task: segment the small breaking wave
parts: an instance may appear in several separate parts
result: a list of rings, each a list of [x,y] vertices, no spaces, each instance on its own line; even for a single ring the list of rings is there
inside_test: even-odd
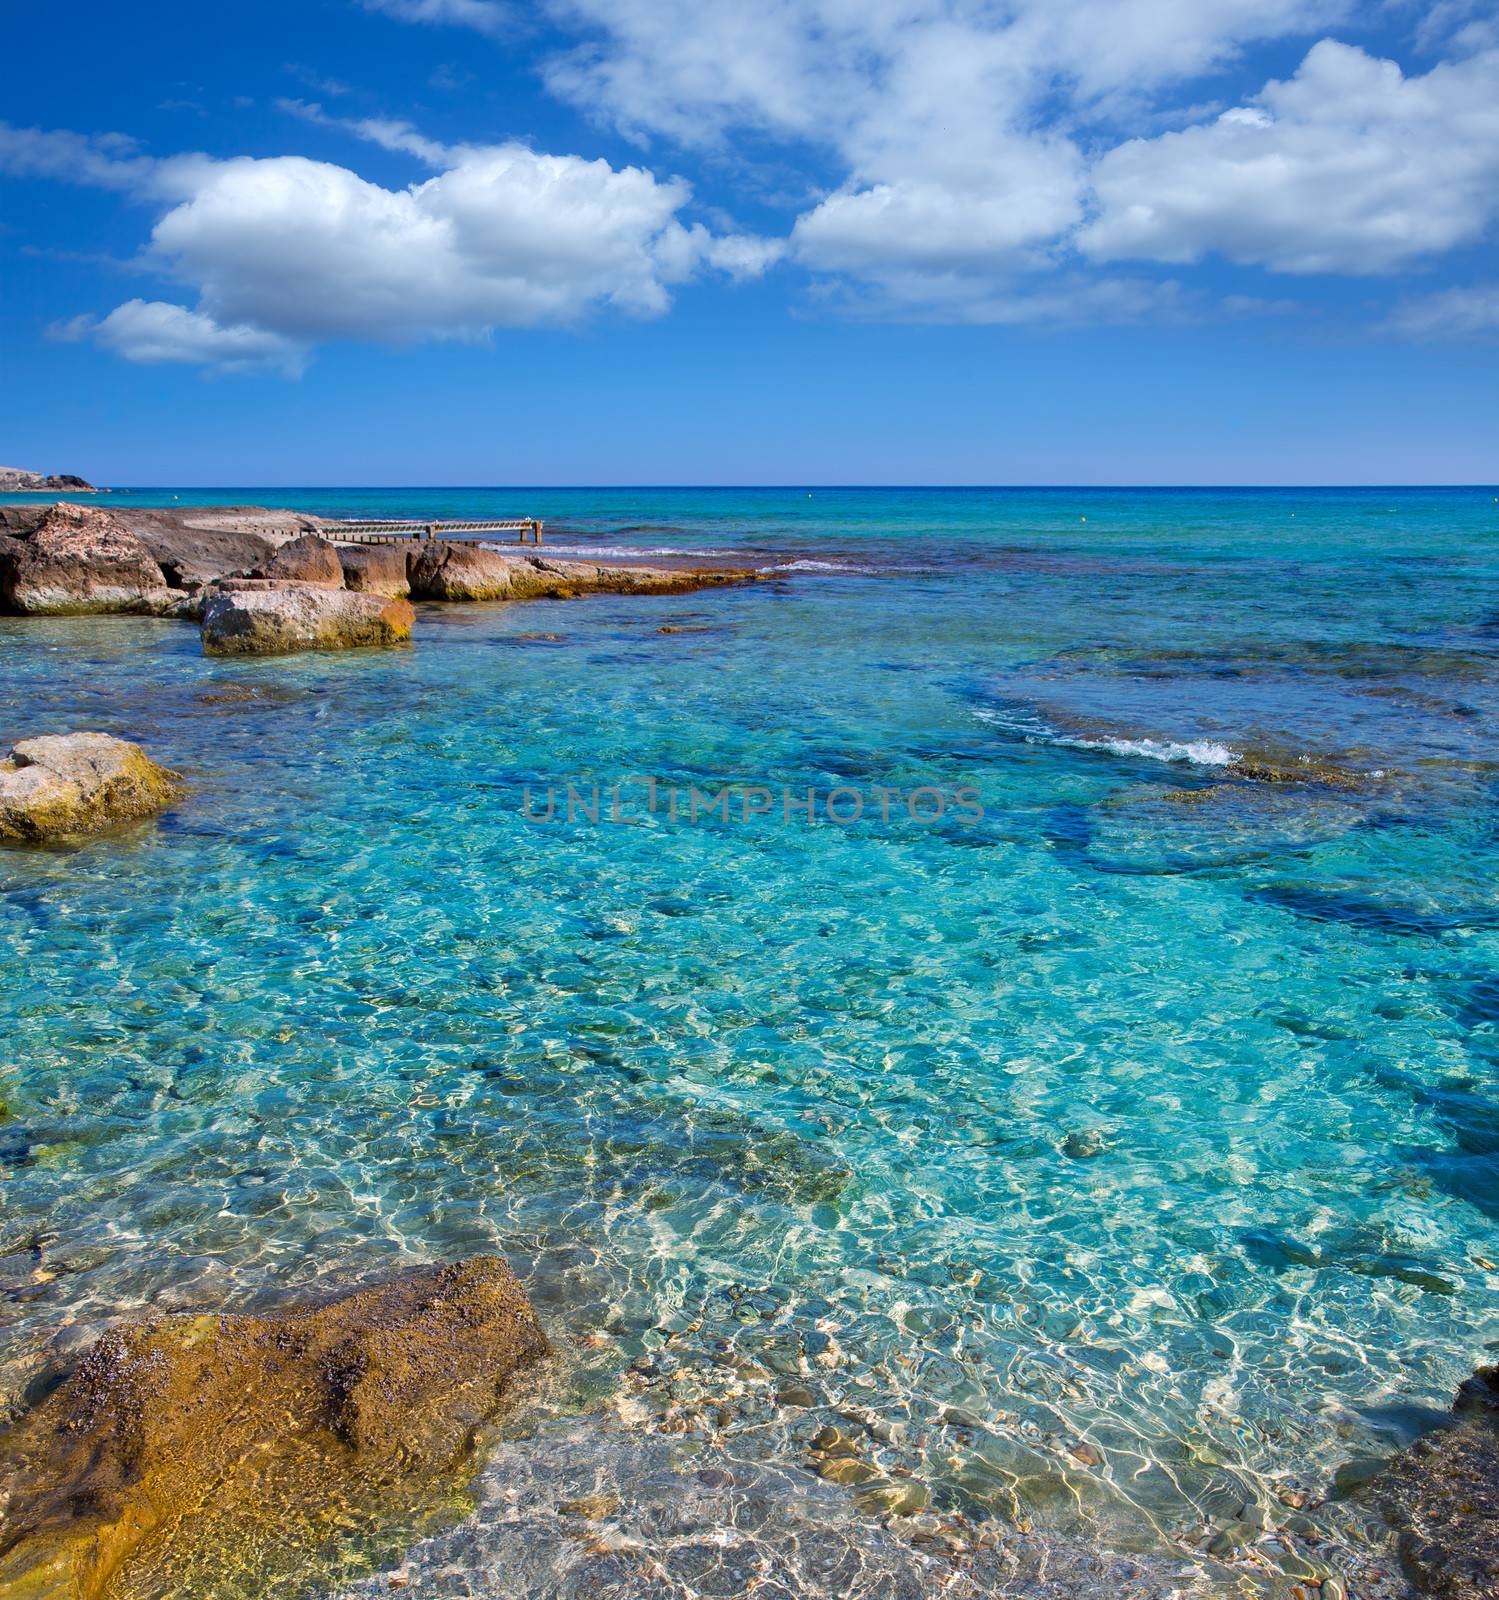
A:
[[[1240,754],[1219,740],[1183,740],[1069,735],[1047,728],[1037,721],[991,710],[977,710],[974,716],[1019,736],[1027,743],[1090,751],[1099,751],[1127,758],[1142,758],[1170,764],[1191,764],[1196,766],[1222,768],[1234,765]]]
[[[780,563],[769,570],[776,571],[828,572],[873,575],[878,569],[851,563],[805,558],[801,558],[788,562]]]
[[[1137,739],[1071,739],[1059,738],[1051,742],[1082,749],[1103,750],[1121,756],[1134,756],[1170,763],[1190,763],[1201,766],[1224,767],[1231,765],[1237,758],[1237,753],[1223,743],[1207,740],[1176,741],[1145,738]]]

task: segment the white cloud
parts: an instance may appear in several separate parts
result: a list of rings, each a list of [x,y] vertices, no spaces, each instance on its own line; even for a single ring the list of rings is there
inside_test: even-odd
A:
[[[18,177],[38,177],[92,185],[127,192],[141,187],[153,178],[158,164],[150,158],[136,154],[134,142],[121,135],[87,136],[63,130],[16,128],[0,122],[0,170]]]
[[[821,290],[825,298],[849,315],[872,319],[978,325],[1024,325],[1065,326],[1184,321],[1202,315],[1202,298],[1186,291],[1178,281],[1135,277],[1107,277],[1063,270],[1041,275],[987,278],[973,273],[921,271],[907,275],[888,270],[872,285],[866,280],[832,280]]]
[[[687,145],[719,144],[741,129],[800,143],[835,160],[843,181],[796,220],[790,245],[795,258],[816,273],[841,275],[862,286],[852,298],[903,315],[1013,316],[1016,305],[1051,304],[1055,293],[1023,289],[1021,277],[1063,259],[1085,214],[1088,172],[1081,139],[1085,127],[1160,88],[1224,64],[1248,41],[1292,33],[1340,16],[1343,0],[777,0],[747,8],[738,0],[557,0],[554,9],[587,35],[584,44],[551,60],[545,78],[554,92],[634,136],[665,135]]]
[[[344,118],[327,114],[319,104],[293,99],[281,99],[276,102],[277,109],[315,126],[337,129],[396,153],[406,154],[432,168],[440,168],[453,164],[461,153],[454,148],[428,138],[407,121],[387,118]]]
[[[943,126],[955,152],[972,132],[1014,127],[1019,115],[1060,94],[1077,101],[1144,89],[1203,73],[1229,59],[1245,43],[1314,29],[1335,20],[1348,9],[1343,0],[912,0],[763,0],[752,8],[737,0],[553,0],[552,12],[591,36],[582,46],[551,61],[547,80],[559,94],[630,129],[666,133],[691,144],[719,137],[732,126],[750,126],[819,139],[855,156],[878,144],[900,147],[914,131],[928,140]]]
[[[1026,263],[1032,248],[1063,236],[1081,217],[1082,160],[1070,142],[1016,141],[1007,158],[981,181],[902,179],[840,190],[798,219],[792,237],[799,258],[813,268],[878,278],[913,271],[976,271],[983,273]]]
[[[1121,145],[1102,157],[1092,173],[1099,215],[1080,235],[1083,248],[1099,259],[1142,258],[1174,263],[1194,262],[1208,252],[1286,272],[1382,273],[1478,239],[1499,210],[1499,53],[1487,52],[1407,78],[1397,64],[1326,39],[1312,48],[1293,79],[1268,84],[1255,101],[1203,125]]]
[[[1404,336],[1427,339],[1499,337],[1499,283],[1448,290],[1407,302],[1398,308],[1387,324],[1389,330]]]
[[[295,377],[302,371],[306,352],[292,341],[250,325],[222,326],[209,316],[175,304],[132,299],[99,321],[86,317],[76,318],[56,330],[57,336],[71,340],[88,338],[123,358],[140,364],[188,364],[212,367],[231,372],[276,370]]]
[[[492,37],[510,32],[514,26],[514,18],[510,7],[499,0],[362,0],[367,10],[386,14],[405,22],[468,27]]]
[[[708,266],[739,278],[763,272],[779,253],[776,243],[739,235],[718,236],[678,218],[691,196],[686,182],[596,160],[538,153],[520,145],[446,147],[424,139],[402,123],[371,121],[338,125],[389,148],[409,150],[441,168],[434,176],[404,188],[387,189],[342,166],[298,157],[217,161],[193,156],[155,164],[142,157],[100,157],[83,177],[167,205],[152,231],[145,261],[195,291],[196,308],[133,301],[89,328],[95,340],[133,360],[193,360],[234,368],[271,363],[292,370],[316,342],[339,337],[406,343],[435,338],[482,338],[493,328],[572,323],[601,305],[639,316],[658,316],[670,306],[669,288]],[[26,159],[60,168],[74,135],[40,135],[23,144]]]
[[[579,41],[540,63],[550,90],[637,140],[668,138],[742,174],[768,159],[784,196],[787,164],[804,176],[786,239],[765,239],[690,220],[688,185],[639,167],[536,153],[523,145],[441,144],[399,118],[341,118],[305,101],[281,102],[290,114],[420,160],[433,175],[405,188],[383,188],[348,167],[298,158],[152,161],[122,140],[0,129],[0,167],[116,188],[162,208],[145,260],[196,292],[196,312],[221,329],[255,329],[302,347],[326,338],[475,338],[496,327],[571,322],[602,305],[651,316],[667,308],[672,287],[707,269],[746,279],[785,257],[809,271],[821,301],[871,315],[980,321],[1176,314],[1207,299],[1103,267],[1110,262],[1190,265],[1211,254],[1278,273],[1401,271],[1482,239],[1499,213],[1499,61],[1482,0],[1425,0],[1421,41],[1451,56],[1420,76],[1328,37],[1312,45],[1295,74],[1230,102],[1209,75],[1238,63],[1246,46],[1367,19],[1373,0],[758,0],[538,0],[537,6]],[[524,13],[500,0],[362,0],[366,7],[415,23],[463,25],[493,36],[524,25]]]

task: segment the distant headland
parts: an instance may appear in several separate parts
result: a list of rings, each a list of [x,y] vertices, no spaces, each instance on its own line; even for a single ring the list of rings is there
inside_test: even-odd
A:
[[[69,474],[44,474],[14,467],[0,467],[0,493],[31,492],[43,490],[52,491],[94,493],[103,492],[83,478]]]

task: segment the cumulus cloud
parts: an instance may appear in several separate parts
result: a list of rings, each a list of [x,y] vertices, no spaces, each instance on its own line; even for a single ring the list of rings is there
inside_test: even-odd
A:
[[[1212,250],[1233,260],[1289,272],[1383,273],[1479,238],[1499,210],[1499,53],[1487,52],[1407,78],[1396,63],[1326,39],[1312,48],[1293,79],[1270,83],[1254,101],[1226,112],[1211,123],[1121,145],[1101,158],[1091,176],[1100,211],[1080,237],[1084,249],[1100,259],[1144,258],[1174,263],[1193,262]]]
[[[417,154],[441,170],[404,188],[385,188],[340,165],[298,157],[218,159],[195,157],[155,164],[132,154],[89,169],[85,181],[132,188],[142,198],[166,202],[145,252],[146,263],[195,292],[195,308],[134,301],[89,328],[96,341],[132,360],[194,360],[225,367],[276,365],[291,371],[319,341],[338,337],[400,343],[446,338],[482,339],[493,328],[569,323],[604,305],[636,316],[659,316],[670,304],[670,290],[707,266],[740,278],[761,272],[776,258],[777,245],[744,235],[719,235],[679,219],[691,192],[681,179],[660,180],[643,168],[540,153],[521,145],[445,147],[422,139],[401,123],[368,122],[349,125],[364,138]],[[74,136],[50,134],[26,143],[27,159],[54,162]]]
[[[809,270],[851,279],[895,314],[1013,315],[1016,305],[1052,305],[1053,293],[1018,292],[1018,278],[1064,259],[1089,201],[1083,130],[1159,89],[1223,65],[1250,41],[1286,35],[1337,19],[1342,0],[888,0],[858,6],[846,0],[773,0],[749,10],[735,0],[558,0],[557,8],[586,38],[548,63],[545,79],[554,92],[634,136],[665,135],[687,145],[723,142],[735,129],[750,129],[828,152],[847,174],[841,183],[795,220],[790,251]]]
[[[737,0],[555,0],[585,41],[550,62],[546,80],[556,93],[635,136],[664,135],[688,145],[721,142],[743,128],[825,150],[844,170],[843,180],[794,223],[792,250],[809,269],[849,277],[882,295],[893,310],[1011,303],[1018,274],[1083,258],[1191,263],[1210,253],[1281,272],[1384,273],[1479,238],[1494,216],[1499,188],[1499,54],[1487,49],[1477,0],[1439,0],[1421,37],[1463,56],[1418,77],[1331,38],[1314,44],[1298,72],[1213,120],[1121,143],[1115,130],[1172,120],[1172,93],[1184,84],[1205,100],[1203,76],[1231,64],[1248,43],[1315,34],[1358,17],[1359,8],[1339,0],[886,0],[771,0],[748,11]]]
[[[943,128],[951,151],[1063,93],[1076,102],[1146,89],[1208,71],[1231,58],[1246,43],[1314,29],[1338,19],[1348,9],[1343,0],[996,0],[769,0],[750,8],[735,0],[553,0],[552,12],[586,33],[585,42],[549,62],[546,79],[556,92],[630,130],[666,133],[689,143],[718,138],[729,128],[746,125],[822,139],[856,157],[869,146],[901,147],[913,133],[926,139]]]
[[[1499,336],[1499,283],[1452,289],[1409,301],[1397,308],[1387,324],[1389,330],[1403,336],[1425,339],[1452,339]]]
[[[420,161],[431,175],[402,189],[371,183],[349,167],[299,158],[153,161],[121,139],[0,128],[0,168],[109,186],[157,205],[160,214],[144,260],[196,294],[195,312],[221,330],[255,329],[304,349],[325,338],[474,338],[495,327],[570,322],[603,305],[636,315],[659,315],[676,285],[705,270],[752,278],[784,258],[807,270],[819,300],[867,314],[993,322],[1170,315],[1207,300],[1158,281],[1161,270],[1216,256],[1272,273],[1382,274],[1405,270],[1482,239],[1499,213],[1499,50],[1481,0],[1432,0],[1419,17],[1418,45],[1448,56],[1420,75],[1321,33],[1368,18],[1359,0],[760,0],[538,0],[576,42],[540,62],[551,92],[643,144],[662,138],[752,171],[761,153],[806,175],[783,239],[761,238],[690,220],[688,185],[639,167],[536,153],[523,145],[444,144],[397,117],[340,117],[304,101],[282,101],[289,114]],[[502,0],[362,0],[367,8],[418,24],[447,23],[497,35],[519,19]],[[1292,76],[1229,94],[1210,75],[1238,67],[1250,44],[1304,39],[1310,47]]]
[[[57,337],[69,340],[90,339],[121,357],[142,364],[186,364],[212,367],[231,372],[274,370],[293,377],[300,374],[305,361],[305,350],[291,340],[249,325],[222,326],[209,316],[176,304],[132,299],[99,321],[86,316],[73,319],[55,331]]]

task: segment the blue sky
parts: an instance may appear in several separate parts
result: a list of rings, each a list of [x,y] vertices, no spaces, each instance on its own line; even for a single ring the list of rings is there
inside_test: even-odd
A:
[[[11,75],[0,132],[0,460],[120,484],[310,484],[1491,482],[1499,478],[1499,24],[1492,5],[1455,0],[722,0],[265,0],[253,7],[30,7],[7,22]]]

